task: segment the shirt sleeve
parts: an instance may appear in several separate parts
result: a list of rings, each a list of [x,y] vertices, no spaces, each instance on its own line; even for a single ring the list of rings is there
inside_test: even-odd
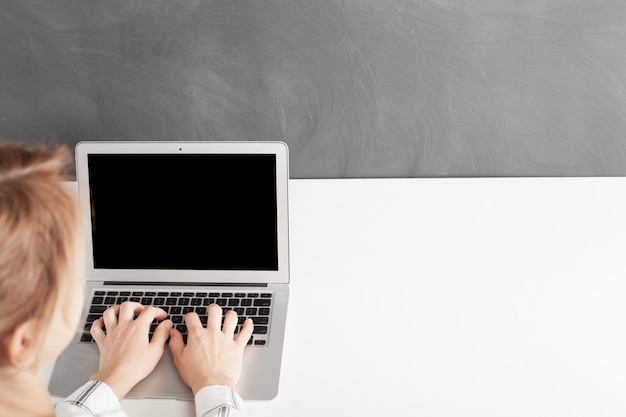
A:
[[[86,416],[109,417],[128,417],[126,413],[122,410],[120,403],[113,391],[104,383],[100,381],[89,381],[73,393],[65,400],[55,405],[55,417],[81,417]]]
[[[197,392],[195,398],[196,417],[243,417],[248,415],[247,410],[242,399],[232,387],[224,386],[206,386]]]
[[[78,389],[66,399],[55,406],[55,417],[83,417],[87,416],[106,417],[129,417],[122,409],[119,401],[113,392],[105,383],[98,381],[90,381]],[[195,397],[196,417],[244,417],[248,415],[244,402],[232,387],[224,386],[207,386],[198,391]]]

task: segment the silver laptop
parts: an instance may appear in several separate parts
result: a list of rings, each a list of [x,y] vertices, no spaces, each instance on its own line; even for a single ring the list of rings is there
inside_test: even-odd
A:
[[[244,399],[257,400],[271,399],[277,396],[289,293],[288,201],[288,149],[280,142],[79,142],[75,153],[80,207],[87,243],[86,303],[80,333],[56,362],[49,386],[52,395],[66,396],[85,383],[98,368],[99,349],[88,333],[91,324],[108,306],[129,300],[164,308],[181,332],[185,332],[183,316],[191,310],[206,321],[206,306],[212,303],[237,311],[241,321],[250,316],[255,322],[255,331],[245,351],[243,375],[236,389]],[[193,399],[191,390],[181,381],[168,348],[154,372],[132,390],[127,397]]]

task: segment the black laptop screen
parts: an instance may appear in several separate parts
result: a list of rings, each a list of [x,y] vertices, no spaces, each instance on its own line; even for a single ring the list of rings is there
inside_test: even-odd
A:
[[[276,157],[271,154],[122,154],[90,154],[88,158],[91,202],[94,266],[98,268],[125,269],[278,270],[276,171]]]

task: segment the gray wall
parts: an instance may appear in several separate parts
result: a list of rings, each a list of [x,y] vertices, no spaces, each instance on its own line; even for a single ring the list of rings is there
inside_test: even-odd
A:
[[[620,0],[205,0],[4,0],[0,12],[0,136],[72,144],[80,140],[283,140],[291,147],[291,177],[552,176],[625,175],[626,163],[626,1]]]

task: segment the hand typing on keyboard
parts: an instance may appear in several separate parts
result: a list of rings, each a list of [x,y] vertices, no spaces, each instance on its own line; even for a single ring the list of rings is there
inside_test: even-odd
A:
[[[123,398],[135,385],[151,373],[162,356],[165,343],[170,338],[169,345],[177,368],[183,380],[192,390],[194,394],[206,385],[236,385],[241,374],[244,349],[253,334],[254,326],[251,319],[244,320],[239,330],[237,313],[233,310],[227,311],[222,324],[222,308],[215,304],[207,305],[207,314],[202,321],[196,312],[187,313],[184,318],[187,331],[187,345],[180,333],[168,318],[165,310],[154,306],[144,306],[138,302],[126,301],[108,308],[93,322],[90,332],[100,351],[100,362],[99,371],[92,376],[91,380],[103,381],[112,388],[119,399]],[[205,319],[208,326],[202,327]]]
[[[136,384],[150,374],[161,358],[165,344],[169,336],[169,332],[173,325],[170,320],[164,320],[167,315],[165,311],[159,308],[151,306],[143,306],[136,302],[125,302],[120,305],[115,305],[104,311],[103,316],[95,321],[91,328],[91,333],[99,348],[100,352],[99,371],[89,379],[102,381],[111,387],[119,399],[123,398]],[[162,320],[155,330],[151,341],[148,337],[151,323],[155,320]]]
[[[235,337],[235,333],[238,323],[237,313],[231,310],[226,312],[222,326],[222,308],[215,304],[210,304],[208,308],[208,317],[206,329],[204,328],[197,313],[193,312],[185,314],[185,320],[188,337],[186,346],[180,332],[175,329],[170,329],[170,347],[175,364],[184,382],[191,388],[194,395],[203,387],[211,385],[224,385],[234,387],[240,378],[242,367],[242,362],[244,349],[252,335],[254,326],[251,319],[246,319]]]

